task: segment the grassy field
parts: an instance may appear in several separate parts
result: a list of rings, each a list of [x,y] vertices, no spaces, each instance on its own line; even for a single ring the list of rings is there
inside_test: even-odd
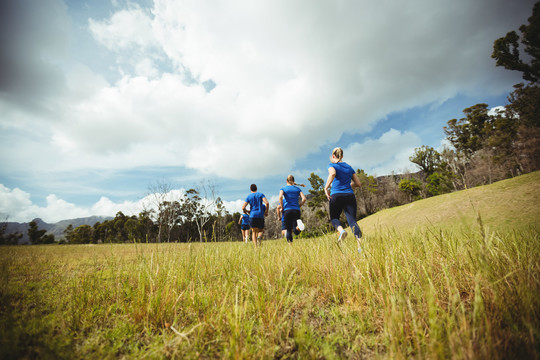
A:
[[[369,233],[394,229],[401,231],[413,231],[417,228],[423,230],[430,227],[455,231],[477,228],[479,215],[486,229],[490,231],[501,231],[526,230],[532,227],[540,231],[540,172],[535,172],[511,179],[498,182],[487,186],[483,186],[430,198],[394,208],[384,210],[362,220],[359,224],[363,230]]]
[[[342,247],[336,246],[334,233],[315,239],[297,240],[290,246],[284,240],[266,241],[260,250],[243,243],[146,244],[1,247],[0,252],[0,358],[95,358],[174,358],[183,359],[228,358],[294,358],[473,359],[539,358],[540,352],[540,234],[537,227],[525,224],[537,207],[525,205],[520,213],[523,223],[513,226],[495,227],[512,215],[499,211],[500,218],[493,223],[478,202],[483,223],[479,222],[475,213],[456,222],[470,221],[470,226],[437,225],[431,218],[422,227],[417,224],[408,231],[401,230],[397,221],[391,226],[386,225],[393,217],[380,217],[374,229],[366,225],[361,253],[351,235]],[[525,178],[525,183],[508,191],[538,186],[538,178]],[[487,195],[484,191],[483,203],[489,209]]]

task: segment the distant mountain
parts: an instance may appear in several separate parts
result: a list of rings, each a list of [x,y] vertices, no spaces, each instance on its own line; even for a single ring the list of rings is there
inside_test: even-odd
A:
[[[47,234],[52,234],[55,236],[55,240],[57,241],[64,236],[64,230],[71,224],[75,228],[81,225],[88,225],[92,226],[98,222],[102,222],[114,219],[114,217],[94,216],[90,217],[62,220],[53,224],[46,223],[42,219],[38,218],[31,220],[36,222],[39,230],[43,229],[47,231]],[[19,244],[31,243],[27,234],[29,226],[29,223],[8,222],[7,225],[6,234],[17,233],[17,232],[23,234],[23,236],[19,242]]]

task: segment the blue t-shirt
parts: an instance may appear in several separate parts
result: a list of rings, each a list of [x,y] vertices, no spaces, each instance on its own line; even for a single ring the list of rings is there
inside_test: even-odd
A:
[[[354,193],[351,187],[351,183],[352,177],[355,172],[351,166],[344,162],[339,162],[337,163],[330,163],[329,168],[332,167],[336,170],[336,175],[332,183],[331,188],[331,195],[341,193]]]
[[[292,185],[288,185],[280,189],[284,192],[283,201],[283,211],[290,210],[300,210],[299,201],[299,197],[302,190],[296,186]]]
[[[264,218],[265,207],[263,203],[262,199],[265,198],[265,195],[259,192],[255,192],[248,195],[245,201],[250,205],[250,218]]]
[[[241,225],[249,225],[249,215],[245,214],[242,214],[242,218]]]

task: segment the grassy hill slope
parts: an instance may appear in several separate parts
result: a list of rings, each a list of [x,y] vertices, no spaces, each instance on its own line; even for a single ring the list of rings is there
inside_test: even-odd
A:
[[[405,205],[381,211],[358,222],[365,235],[378,231],[394,230],[403,231],[412,231],[430,228],[459,230],[474,227],[479,228],[478,214],[484,226],[490,231],[503,231],[522,230],[532,227],[536,229],[540,229],[540,172],[535,172],[492,184],[421,200]]]

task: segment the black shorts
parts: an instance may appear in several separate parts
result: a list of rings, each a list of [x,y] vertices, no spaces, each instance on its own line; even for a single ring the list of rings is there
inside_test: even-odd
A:
[[[289,229],[289,230],[293,231],[296,229],[297,221],[300,217],[300,210],[285,210],[284,215],[284,222],[285,230]]]
[[[251,228],[265,229],[264,228],[265,222],[265,219],[263,218],[250,218],[250,224]]]
[[[241,230],[248,230],[250,229],[250,225],[246,224],[242,224],[241,226]]]

